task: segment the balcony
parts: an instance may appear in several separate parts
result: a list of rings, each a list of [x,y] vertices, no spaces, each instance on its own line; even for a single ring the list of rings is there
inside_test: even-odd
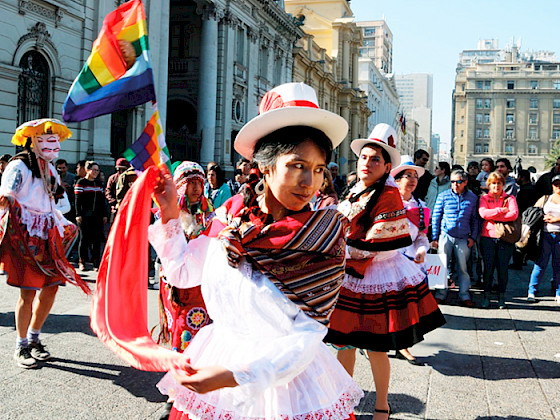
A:
[[[184,58],[180,59],[176,58],[169,59],[169,66],[168,70],[170,75],[175,76],[185,76],[194,74],[198,75],[199,71],[199,66],[200,60],[197,56],[197,58]]]

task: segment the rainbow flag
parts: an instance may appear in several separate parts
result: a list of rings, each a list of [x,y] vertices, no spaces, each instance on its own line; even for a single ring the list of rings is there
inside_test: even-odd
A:
[[[166,145],[165,139],[160,122],[159,113],[156,109],[139,138],[133,143],[131,147],[124,152],[123,155],[137,171],[143,171],[153,165],[158,166],[163,162],[170,168],[171,163],[169,150]]]
[[[149,50],[145,11],[141,0],[131,0],[122,5],[105,17],[100,34],[93,44],[92,51],[87,61],[71,87],[62,110],[63,119],[68,122],[77,122],[129,108],[151,101],[155,101],[155,92]]]

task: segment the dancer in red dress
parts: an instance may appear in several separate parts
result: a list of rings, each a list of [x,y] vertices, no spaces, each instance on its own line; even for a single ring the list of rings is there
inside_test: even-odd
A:
[[[7,275],[7,284],[20,288],[20,295],[15,310],[17,337],[15,359],[18,365],[23,368],[37,367],[37,361],[47,360],[51,356],[39,339],[40,331],[52,307],[59,285],[63,285],[68,281],[80,286],[86,293],[91,292],[66,259],[66,254],[76,239],[77,227],[64,218],[61,211],[69,211],[68,197],[60,184],[60,179],[51,161],[59,156],[60,143],[72,134],[63,122],[53,119],[41,119],[27,122],[18,127],[11,142],[26,149],[10,161],[3,175],[0,190],[0,232],[1,246],[0,267]],[[40,291],[35,308],[33,304],[37,291]]]

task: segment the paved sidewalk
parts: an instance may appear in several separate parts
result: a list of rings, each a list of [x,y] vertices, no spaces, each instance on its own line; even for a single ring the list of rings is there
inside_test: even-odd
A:
[[[530,267],[521,272],[510,271],[511,278],[508,293],[510,303],[507,310],[486,310],[447,305],[442,307],[448,322],[446,326],[429,334],[426,340],[410,350],[425,366],[413,366],[402,360],[391,359],[392,373],[389,399],[394,413],[392,419],[560,419],[560,309],[549,293],[536,304],[530,305],[524,300]],[[141,372],[126,366],[94,336],[89,327],[89,300],[74,286],[61,287],[51,314],[43,329],[42,339],[54,357],[33,371],[18,368],[12,358],[15,343],[14,312],[17,290],[6,285],[4,277],[0,279],[0,419],[157,419],[163,407],[164,398],[154,386],[163,374]],[[358,420],[371,419],[376,395],[368,361],[359,354],[355,378],[367,394],[356,413]],[[156,325],[158,316],[157,291],[149,290],[149,325]],[[88,272],[84,274],[93,282],[95,273]],[[479,304],[482,298],[475,293],[474,301]],[[456,299],[456,292],[450,292],[450,300]]]

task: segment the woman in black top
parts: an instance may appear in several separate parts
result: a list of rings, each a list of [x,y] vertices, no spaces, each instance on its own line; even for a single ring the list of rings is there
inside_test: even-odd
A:
[[[100,248],[101,238],[103,234],[103,226],[107,221],[107,213],[102,183],[98,178],[99,170],[99,165],[93,161],[88,161],[85,166],[86,170],[86,176],[78,180],[75,186],[76,220],[80,229],[79,258],[79,270],[85,270],[85,263],[88,258],[88,254],[91,248],[92,259],[94,270],[98,269],[100,261]]]

